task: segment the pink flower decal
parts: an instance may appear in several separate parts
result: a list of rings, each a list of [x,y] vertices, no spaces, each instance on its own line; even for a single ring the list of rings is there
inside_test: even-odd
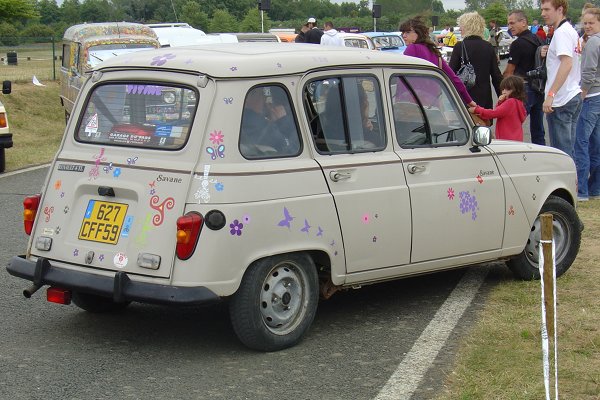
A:
[[[174,54],[168,53],[167,54],[159,56],[154,57],[152,63],[151,61],[151,65],[161,66],[165,64],[169,59],[174,59],[176,56]]]
[[[370,218],[369,214],[364,214],[362,217],[362,221],[364,224],[368,224],[370,222]]]
[[[210,135],[209,139],[214,145],[218,145],[222,143],[224,138],[224,136],[221,131],[216,131],[215,129],[215,131],[210,133]]]
[[[455,196],[455,192],[454,192],[453,188],[448,188],[447,195],[449,200],[453,200]]]

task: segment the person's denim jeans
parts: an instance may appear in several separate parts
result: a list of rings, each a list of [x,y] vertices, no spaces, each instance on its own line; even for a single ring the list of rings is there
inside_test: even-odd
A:
[[[586,198],[590,196],[600,196],[600,96],[584,99],[577,125],[576,138],[574,152],[577,171],[578,183],[578,197]]]
[[[530,131],[532,144],[546,145],[545,136],[545,131],[543,123],[543,117],[544,115],[543,110],[544,94],[536,92],[528,85],[526,85],[526,91],[527,95],[526,108],[528,114],[530,118]]]
[[[553,107],[553,112],[546,115],[549,131],[550,142],[551,146],[563,151],[573,158],[576,129],[577,122],[581,109],[582,101],[581,94],[579,93],[561,107]]]

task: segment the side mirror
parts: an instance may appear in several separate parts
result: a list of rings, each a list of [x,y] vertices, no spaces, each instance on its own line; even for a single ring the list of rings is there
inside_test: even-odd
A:
[[[2,93],[5,94],[10,94],[12,90],[12,85],[11,81],[5,80],[2,85]]]
[[[473,133],[473,144],[476,146],[486,146],[490,144],[491,142],[491,131],[489,127],[486,127],[478,126],[474,128]]]

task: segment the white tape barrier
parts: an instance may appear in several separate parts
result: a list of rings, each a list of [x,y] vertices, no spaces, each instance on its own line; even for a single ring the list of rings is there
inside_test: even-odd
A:
[[[552,244],[552,258],[553,280],[553,305],[554,313],[553,317],[554,321],[554,366],[555,400],[559,400],[558,389],[558,352],[557,339],[558,335],[557,322],[557,300],[555,250],[554,240],[546,241],[540,239],[539,254],[539,268],[541,279],[541,287],[542,325],[541,329],[544,381],[546,400],[550,400],[550,371],[549,348],[549,341],[546,316],[546,308],[545,304],[543,268],[544,262],[543,250],[542,245],[548,243]]]

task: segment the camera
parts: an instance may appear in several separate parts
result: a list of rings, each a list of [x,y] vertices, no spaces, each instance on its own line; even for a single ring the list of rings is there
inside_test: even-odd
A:
[[[533,70],[529,71],[526,72],[526,76],[529,78],[546,79],[546,69],[542,66],[538,67]]]

